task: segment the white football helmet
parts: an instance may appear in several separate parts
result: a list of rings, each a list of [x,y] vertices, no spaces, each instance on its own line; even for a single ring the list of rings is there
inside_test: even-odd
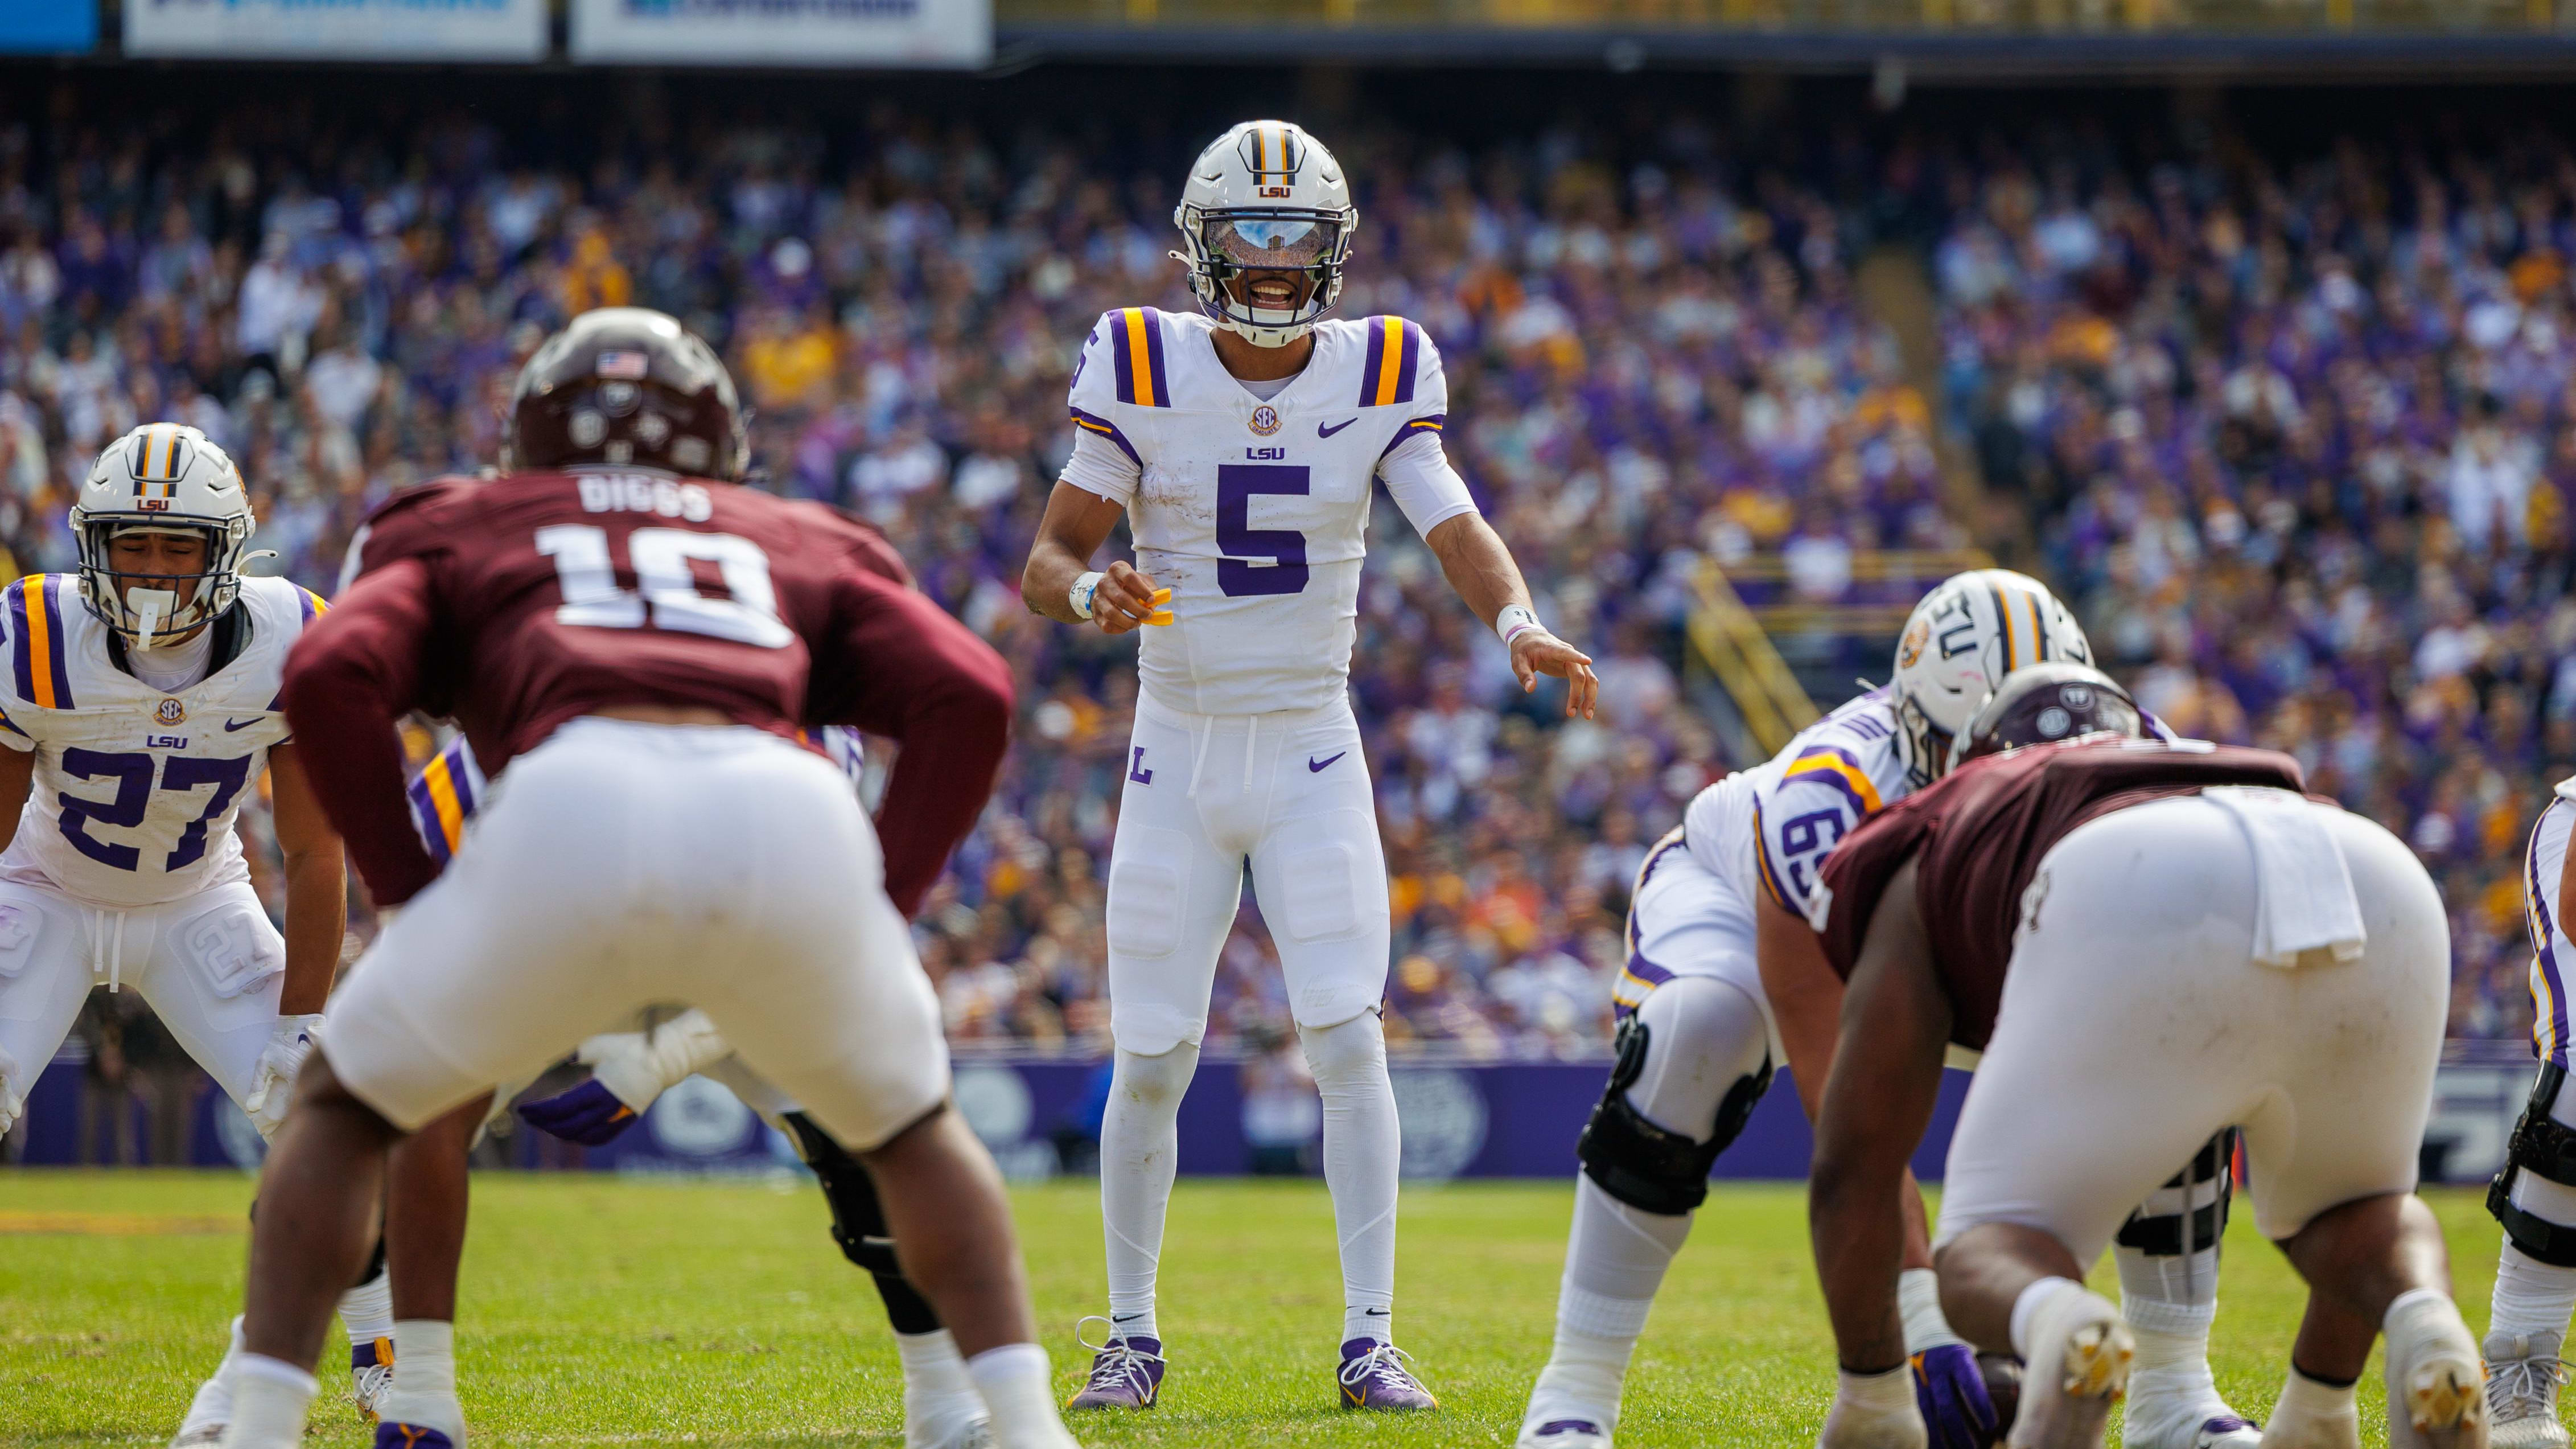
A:
[[[1190,287],[1210,319],[1262,347],[1280,347],[1307,333],[1336,304],[1358,217],[1344,173],[1331,152],[1293,123],[1266,120],[1239,123],[1207,147],[1194,163],[1173,217],[1187,248],[1171,255],[1188,266]],[[1293,273],[1308,282],[1301,298],[1286,307],[1256,306],[1250,288],[1258,273]],[[1228,284],[1243,280],[1245,293],[1238,299]]]
[[[1898,720],[1897,746],[1915,788],[1927,785],[1947,772],[1966,729],[2012,670],[2041,662],[2093,664],[2089,641],[2066,607],[2041,582],[2013,570],[1989,569],[1960,573],[1938,585],[1912,610],[1896,648],[1892,683]]]
[[[69,521],[78,546],[80,591],[85,607],[133,647],[149,648],[166,636],[184,634],[223,615],[238,600],[241,566],[255,523],[241,474],[226,453],[194,427],[156,422],[134,428],[102,452],[72,505]],[[207,561],[188,603],[179,602],[185,577],[122,574],[113,567],[108,544],[116,535],[134,530],[201,534],[207,541]]]

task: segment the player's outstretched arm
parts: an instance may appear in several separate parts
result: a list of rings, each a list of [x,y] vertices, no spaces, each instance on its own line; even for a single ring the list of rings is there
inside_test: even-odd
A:
[[[1022,589],[1025,605],[1036,614],[1065,623],[1094,623],[1108,634],[1126,633],[1146,623],[1169,623],[1168,592],[1159,590],[1154,580],[1125,561],[1113,561],[1107,570],[1094,573],[1089,564],[1124,512],[1123,505],[1071,483],[1059,481],[1052,490],[1024,571]]]
[[[1432,526],[1425,538],[1453,588],[1482,621],[1502,634],[1510,651],[1513,667],[1525,693],[1534,690],[1537,676],[1543,674],[1568,680],[1567,717],[1593,717],[1599,686],[1589,658],[1539,624],[1523,576],[1500,537],[1480,514],[1466,511]]]
[[[343,844],[313,792],[298,748],[292,742],[277,744],[269,754],[272,817],[286,875],[285,939],[286,963],[280,1009],[282,1016],[321,1013],[331,990],[346,929],[347,870]]]
[[[256,1066],[242,1105],[263,1133],[272,1133],[283,1120],[292,1084],[312,1046],[314,1032],[333,983],[346,926],[346,867],[342,844],[312,792],[296,748],[289,742],[273,747],[269,756],[272,818],[285,869],[287,888],[284,937],[286,958],[277,1025]]]
[[[1931,969],[1928,936],[1916,899],[1916,866],[1909,862],[1886,886],[1868,927],[1844,1000],[1837,1037],[1860,1048],[1834,1053],[1818,1116],[1810,1188],[1811,1239],[1843,1367],[1853,1373],[1878,1373],[1905,1364],[1906,1350],[1896,1291],[1906,1233],[1897,1195],[1910,1157],[1928,1124],[1939,1085],[1952,1010]]]

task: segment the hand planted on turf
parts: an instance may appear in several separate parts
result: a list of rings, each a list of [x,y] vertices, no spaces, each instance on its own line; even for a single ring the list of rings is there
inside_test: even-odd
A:
[[[313,1030],[321,1019],[319,1014],[281,1016],[272,1029],[272,1035],[255,1065],[250,1085],[242,1100],[243,1110],[263,1137],[273,1135],[286,1116],[295,1077],[312,1048]]]
[[[613,1140],[635,1123],[663,1091],[730,1054],[731,1049],[703,1011],[691,1010],[647,1032],[605,1033],[585,1040],[576,1058],[593,1067],[593,1078],[563,1093],[519,1107],[519,1115],[531,1125],[558,1137],[596,1147]]]
[[[1589,657],[1542,628],[1525,628],[1515,634],[1511,646],[1512,665],[1525,694],[1534,691],[1538,674],[1564,678],[1569,682],[1566,710],[1567,717],[1593,718],[1600,686]]]
[[[1818,1449],[1929,1449],[1926,1427],[1911,1388],[1914,1375],[1911,1362],[1881,1373],[1862,1374],[1841,1370],[1837,1392],[1818,1440]]]
[[[1157,587],[1153,579],[1122,560],[1111,564],[1092,595],[1092,620],[1105,634],[1118,635],[1147,624],[1164,625],[1171,624],[1170,589]]]
[[[1987,1449],[2001,1438],[2000,1420],[1973,1349],[1955,1342],[1916,1353],[1909,1360],[1918,1408],[1927,1430],[1930,1449]]]

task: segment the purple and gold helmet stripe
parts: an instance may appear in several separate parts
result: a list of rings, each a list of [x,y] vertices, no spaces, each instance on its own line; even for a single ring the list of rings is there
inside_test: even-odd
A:
[[[2568,1037],[2568,1010],[2564,981],[2554,948],[2555,929],[2544,892],[2540,869],[2540,832],[2547,827],[2549,815],[2561,807],[2555,801],[2536,826],[2526,857],[2526,923],[2536,950],[2530,974],[2534,1000],[2533,1044],[2540,1059],[2564,1064]]]
[[[1107,419],[1079,408],[1072,408],[1070,412],[1070,419],[1075,426],[1108,439],[1141,468],[1142,460],[1137,450],[1116,426]]]
[[[1445,423],[1445,414],[1432,414],[1410,419],[1397,430],[1381,454],[1381,460],[1411,438],[1424,433],[1435,435],[1442,433]]]
[[[1851,754],[1835,746],[1815,745],[1807,748],[1784,771],[1782,784],[1803,778],[1813,778],[1837,786],[1849,797],[1865,818],[1877,814],[1884,806],[1873,782]]]
[[[41,709],[74,708],[66,657],[59,590],[62,580],[55,575],[31,575],[10,585],[7,592],[9,625],[13,638],[12,664],[20,697]]]
[[[1111,326],[1117,401],[1139,406],[1166,407],[1171,405],[1164,366],[1161,323],[1158,310],[1148,307],[1121,308]]]

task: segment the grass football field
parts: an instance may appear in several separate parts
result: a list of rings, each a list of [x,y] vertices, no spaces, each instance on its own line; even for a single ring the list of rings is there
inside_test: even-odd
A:
[[[476,1446],[647,1443],[900,1445],[898,1370],[875,1295],[825,1237],[826,1207],[811,1186],[488,1173],[477,1178],[458,1344],[464,1398]],[[1530,1381],[1545,1358],[1571,1193],[1565,1184],[1454,1185],[1404,1195],[1397,1334],[1442,1402],[1438,1415],[1387,1418],[1337,1410],[1331,1369],[1340,1318],[1329,1201],[1320,1183],[1183,1181],[1172,1207],[1160,1306],[1174,1365],[1160,1406],[1140,1414],[1079,1418],[1076,1435],[1093,1445],[1509,1445]],[[0,1171],[0,1445],[161,1444],[222,1346],[223,1326],[239,1304],[250,1179],[226,1173]],[[1655,1309],[1629,1385],[1621,1446],[1809,1446],[1833,1390],[1832,1354],[1807,1255],[1799,1186],[1717,1188]],[[2240,1212],[2230,1242],[2214,1356],[2221,1387],[2258,1418],[2276,1393],[2300,1297],[2293,1277]],[[1020,1189],[1016,1205],[1049,1348],[1068,1394],[1082,1360],[1070,1337],[1075,1317],[1101,1310],[1101,1251],[1094,1186],[1072,1182]],[[2459,1290],[2473,1329],[2482,1329],[2497,1235],[2471,1191],[2433,1195],[2449,1233]],[[367,1444],[339,1373],[326,1367],[314,1443]],[[2376,1369],[2362,1387],[2366,1442],[2385,1442]],[[2115,1293],[2107,1258],[2095,1285]]]

